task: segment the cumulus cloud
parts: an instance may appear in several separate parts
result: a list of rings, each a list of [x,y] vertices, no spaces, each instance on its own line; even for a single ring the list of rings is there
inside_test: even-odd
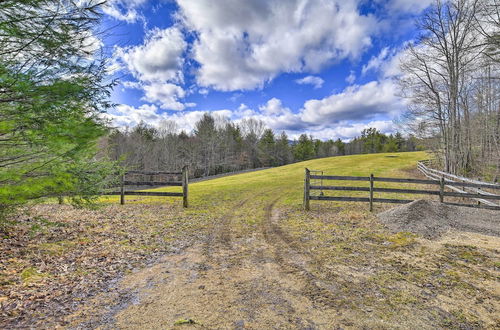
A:
[[[159,104],[162,109],[169,110],[183,110],[187,107],[196,106],[192,103],[185,104],[178,101],[185,97],[186,93],[183,88],[174,84],[168,83],[152,83],[143,86],[144,94],[143,100],[148,102],[155,103]]]
[[[354,85],[347,88],[342,92],[319,100],[314,99],[306,101],[303,108],[301,117],[303,121],[312,125],[319,125],[322,123],[334,123],[344,120],[365,120],[373,117],[378,114],[387,114],[393,112],[399,111],[403,108],[402,100],[395,95],[395,87],[393,82],[389,80],[384,80],[380,82],[373,81],[363,85]]]
[[[325,139],[334,138],[349,139],[360,134],[364,128],[374,127],[384,132],[394,132],[394,126],[391,120],[382,120],[378,118],[392,118],[405,107],[404,101],[394,95],[395,87],[391,80],[387,79],[380,82],[373,81],[363,85],[350,86],[343,91],[318,100],[314,99],[306,101],[301,109],[294,113],[290,108],[286,107],[280,99],[272,98],[254,110],[243,104],[233,110],[225,109],[209,112],[214,115],[226,117],[237,122],[245,118],[254,118],[264,121],[266,125],[276,131],[286,131],[292,138],[304,133],[311,134],[317,138]],[[156,126],[162,119],[174,120],[183,130],[191,131],[195,123],[205,112],[200,110],[169,113],[165,112],[158,114],[158,107],[151,105],[145,105],[137,108],[137,113],[133,113],[134,107],[121,108],[119,113],[114,113],[113,120],[117,123],[126,123],[137,122],[141,119]],[[159,93],[150,95],[151,100],[160,99]],[[173,91],[182,93],[172,86]],[[129,119],[121,117],[130,117]]]
[[[161,109],[170,110],[183,110],[187,107],[191,107],[195,105],[194,103],[182,103],[180,100],[184,98],[187,93],[182,87],[178,85],[183,83],[183,74],[184,54],[187,44],[182,33],[178,27],[171,27],[166,29],[154,29],[149,32],[143,44],[124,48],[116,48],[115,54],[119,59],[113,64],[116,70],[123,70],[125,66],[128,70],[137,81],[124,81],[123,86],[127,88],[141,89],[144,93],[142,100],[148,102],[157,104]]]
[[[158,108],[154,105],[144,104],[137,108],[129,105],[119,105],[113,110],[103,115],[108,119],[111,120],[114,126],[123,127],[129,127],[134,126],[142,122],[151,123],[160,121],[162,117],[158,112]]]
[[[279,74],[285,72],[316,72],[326,65],[347,58],[356,59],[371,43],[371,35],[377,31],[377,21],[373,16],[360,14],[355,0],[341,1],[319,0],[315,1],[295,0],[284,1],[274,0],[249,1],[245,0],[223,0],[214,2],[210,0],[177,0],[180,10],[179,17],[188,30],[195,32],[196,37],[192,49],[192,57],[201,65],[196,73],[198,85],[224,91],[259,88]]]
[[[324,82],[325,81],[321,78],[316,76],[312,76],[310,75],[303,78],[295,80],[296,83],[299,84],[303,85],[304,84],[308,84],[313,85],[315,89],[317,89],[321,88]]]
[[[138,79],[144,81],[169,81],[182,82],[183,78],[182,67],[184,63],[184,59],[183,54],[186,50],[187,44],[182,33],[178,27],[171,27],[166,29],[154,29],[148,33],[144,44],[125,48],[118,48],[115,52],[115,56],[119,57],[132,75]]]
[[[103,7],[103,12],[108,15],[118,20],[125,21],[128,23],[133,23],[142,18],[138,10],[138,9],[149,0],[110,0],[105,3]]]

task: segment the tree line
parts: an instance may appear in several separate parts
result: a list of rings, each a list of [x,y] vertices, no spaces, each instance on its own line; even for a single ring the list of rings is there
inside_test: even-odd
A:
[[[177,170],[186,164],[190,166],[191,175],[198,177],[255,168],[279,166],[295,162],[324,157],[364,153],[413,151],[421,148],[420,142],[413,136],[405,137],[400,133],[386,135],[373,128],[363,130],[360,136],[349,142],[344,142],[340,139],[323,141],[303,133],[297,140],[291,140],[285,132],[277,133],[265,126],[264,122],[254,119],[244,119],[238,123],[206,113],[200,120],[195,123],[193,132],[179,131],[174,121],[163,121],[157,128],[141,123],[131,128],[114,130],[102,143],[102,148],[106,149],[110,158],[121,162],[125,168],[145,171]]]
[[[436,0],[417,22],[421,34],[417,41],[408,46],[401,63],[402,74],[399,80],[402,95],[410,100],[409,110],[405,117],[407,126],[416,136],[428,138],[428,145],[434,152],[443,169],[448,172],[465,175],[482,177],[496,182],[500,174],[500,0],[454,0],[446,1]]]

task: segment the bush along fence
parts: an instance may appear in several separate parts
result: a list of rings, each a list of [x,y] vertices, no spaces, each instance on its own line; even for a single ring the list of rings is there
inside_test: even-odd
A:
[[[370,211],[373,211],[373,203],[400,203],[402,204],[411,202],[414,200],[402,199],[375,198],[373,194],[377,192],[384,193],[409,194],[432,195],[438,196],[441,203],[452,205],[486,208],[496,210],[500,210],[500,205],[492,203],[488,204],[483,203],[475,204],[469,204],[454,202],[445,202],[445,197],[457,197],[500,201],[500,195],[492,193],[478,192],[472,193],[466,192],[446,191],[445,188],[450,187],[464,186],[464,182],[453,182],[442,177],[439,179],[386,178],[388,177],[375,177],[372,173],[369,177],[353,176],[346,176],[318,175],[316,171],[312,171],[306,168],[305,170],[304,191],[304,206],[305,210],[310,210],[310,200],[329,201],[368,202]],[[411,189],[391,188],[383,188],[375,187],[375,182],[382,182],[431,185],[437,186],[440,190]],[[359,181],[368,183],[368,187],[350,186],[339,186],[323,185],[323,182],[328,180],[341,181]],[[368,197],[334,196],[325,196],[323,191],[344,191],[367,192]],[[466,182],[465,186],[478,189],[487,187],[489,189],[497,191],[500,190],[500,185],[480,183],[476,183]],[[311,191],[321,191],[318,195],[312,194]]]
[[[187,165],[183,167],[182,172],[168,172],[158,171],[154,172],[146,171],[129,171],[121,176],[120,188],[120,192],[110,192],[104,194],[106,195],[120,195],[120,204],[125,204],[125,195],[150,196],[158,196],[183,197],[183,207],[188,208],[188,174],[188,167]],[[177,186],[182,187],[182,192],[161,192],[139,191],[126,191],[124,186]],[[130,179],[140,177],[140,180],[136,180]],[[176,178],[176,181],[173,181],[172,178]]]

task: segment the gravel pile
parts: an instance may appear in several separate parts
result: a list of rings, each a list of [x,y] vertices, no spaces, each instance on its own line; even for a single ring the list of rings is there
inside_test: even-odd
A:
[[[495,236],[500,236],[500,211],[446,205],[436,201],[424,200],[417,200],[412,202],[386,211],[379,214],[378,218],[390,229],[397,232],[404,231],[415,233],[430,239],[439,237],[448,230],[453,229],[478,233]]]

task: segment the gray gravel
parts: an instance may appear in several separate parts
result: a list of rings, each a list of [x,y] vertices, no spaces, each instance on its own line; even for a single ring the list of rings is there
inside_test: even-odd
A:
[[[378,218],[390,229],[397,232],[404,231],[415,233],[429,239],[436,238],[451,229],[478,233],[500,237],[500,211],[480,209],[447,205],[435,201],[425,200],[416,200],[416,201],[394,208],[378,214]]]

